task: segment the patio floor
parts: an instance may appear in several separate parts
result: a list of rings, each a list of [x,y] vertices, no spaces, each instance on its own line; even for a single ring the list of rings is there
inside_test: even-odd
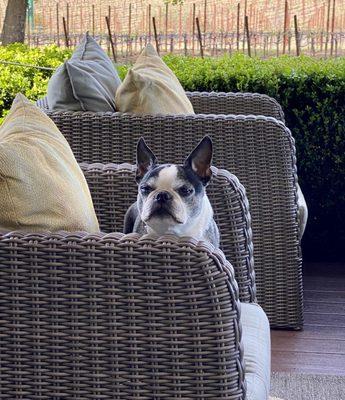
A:
[[[272,331],[272,371],[281,372],[293,372],[315,374],[345,375],[345,264],[310,264],[305,265],[304,272],[304,292],[305,322],[303,331]]]

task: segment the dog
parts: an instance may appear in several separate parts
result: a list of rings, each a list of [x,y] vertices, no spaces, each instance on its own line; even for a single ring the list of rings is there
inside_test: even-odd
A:
[[[172,234],[179,236],[187,236],[210,242],[214,247],[218,248],[220,237],[218,228],[213,217],[213,210],[206,193],[206,188],[212,176],[211,165],[213,151],[211,137],[205,136],[186,159],[183,165],[167,164],[159,165],[155,155],[146,144],[143,138],[138,141],[137,148],[137,162],[136,179],[138,186],[137,200],[128,210],[125,216],[124,227],[124,233],[136,232],[142,234],[148,233],[157,235]]]

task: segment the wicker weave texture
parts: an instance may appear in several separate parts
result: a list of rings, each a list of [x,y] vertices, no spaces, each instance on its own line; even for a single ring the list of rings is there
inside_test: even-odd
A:
[[[145,236],[113,234],[106,235],[68,234],[31,234],[12,233],[0,235],[0,398],[11,400],[107,399],[111,400],[160,399],[212,399],[245,400],[245,388],[238,295],[232,269],[222,254],[203,243],[171,237],[156,239]]]
[[[236,93],[230,92],[226,93],[222,92],[186,92],[187,95],[192,104],[196,114],[227,114],[258,115],[263,115],[275,118],[284,122],[284,113],[279,103],[274,99],[266,95],[257,93],[244,93],[240,92]],[[44,109],[49,109],[47,99],[44,98],[37,101],[38,106]]]
[[[302,324],[302,285],[301,254],[298,233],[296,184],[297,180],[295,149],[294,141],[290,132],[283,123],[269,117],[258,116],[210,115],[168,116],[137,116],[118,113],[48,112],[49,116],[54,120],[69,142],[78,161],[87,162],[135,162],[137,139],[143,135],[161,162],[181,162],[203,136],[208,133],[214,141],[214,164],[235,174],[244,186],[251,206],[255,268],[258,300],[268,316],[273,327],[282,327],[299,328]]]
[[[196,114],[213,114],[258,115],[262,115],[275,118],[284,122],[285,119],[283,111],[279,103],[274,99],[266,95],[257,93],[244,93],[240,92],[234,93],[230,92],[226,93],[222,92],[186,92],[192,104]]]
[[[215,219],[221,232],[221,247],[226,257],[231,263],[235,271],[235,276],[239,289],[240,300],[246,302],[252,302],[256,300],[255,276],[253,266],[253,250],[250,213],[248,201],[243,187],[235,176],[225,171],[213,167],[213,177],[207,191],[215,213]],[[127,164],[118,165],[114,164],[86,164],[82,163],[81,166],[88,183],[102,232],[119,232],[123,230],[124,215],[130,205],[137,199],[137,186],[135,180],[135,166]]]

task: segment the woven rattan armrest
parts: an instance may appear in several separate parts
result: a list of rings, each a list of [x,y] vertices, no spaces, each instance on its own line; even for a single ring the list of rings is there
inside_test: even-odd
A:
[[[255,93],[231,92],[188,92],[186,93],[192,104],[196,114],[218,114],[263,115],[269,117],[273,117],[283,122],[285,121],[284,113],[279,103],[275,99],[264,94]]]
[[[245,399],[245,388],[238,291],[232,268],[222,253],[205,243],[169,236],[158,238],[146,236],[114,234],[58,233],[48,234],[0,233],[0,313],[1,329],[0,352],[0,397],[14,399],[49,398],[53,399],[70,398],[80,399],[93,398],[131,400],[136,397],[155,398]]]

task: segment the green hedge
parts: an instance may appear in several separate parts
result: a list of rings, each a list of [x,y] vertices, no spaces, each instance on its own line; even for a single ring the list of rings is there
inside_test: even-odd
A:
[[[55,68],[61,64],[64,60],[69,59],[70,51],[51,46],[40,48],[34,48],[29,50],[26,45],[18,44],[14,44],[6,47],[0,46],[0,121],[3,119],[9,109],[16,94],[21,92],[31,99],[34,100],[45,95],[48,81],[53,71],[39,69],[28,67],[23,67],[12,65],[6,65],[1,62],[3,61],[51,68]]]
[[[237,56],[206,60],[168,56],[165,61],[175,72],[186,90],[202,90],[255,92],[264,93],[276,99],[282,105],[286,118],[286,124],[291,130],[296,142],[299,180],[309,208],[309,219],[303,242],[303,252],[306,260],[345,260],[345,254],[343,250],[345,241],[345,58],[324,61],[306,57],[280,57],[267,60],[251,59],[242,55]]]
[[[175,56],[166,56],[165,60],[178,77],[186,90],[209,91],[243,91],[264,93],[277,99],[284,109],[287,124],[296,140],[299,176],[300,182],[309,207],[309,222],[303,241],[304,257],[311,260],[325,259],[332,260],[344,260],[343,244],[345,243],[345,64],[345,58],[324,61],[305,57],[280,57],[267,60],[251,59],[241,54],[230,57],[226,56],[217,59],[209,58],[205,59]],[[51,71],[0,65],[0,117],[5,115],[16,93],[20,91],[33,100],[44,95]],[[56,67],[69,56],[70,52],[53,47],[29,50],[23,45],[13,45],[6,48],[0,48],[0,60],[17,61],[23,63]],[[124,77],[128,67],[119,67],[120,75]]]

